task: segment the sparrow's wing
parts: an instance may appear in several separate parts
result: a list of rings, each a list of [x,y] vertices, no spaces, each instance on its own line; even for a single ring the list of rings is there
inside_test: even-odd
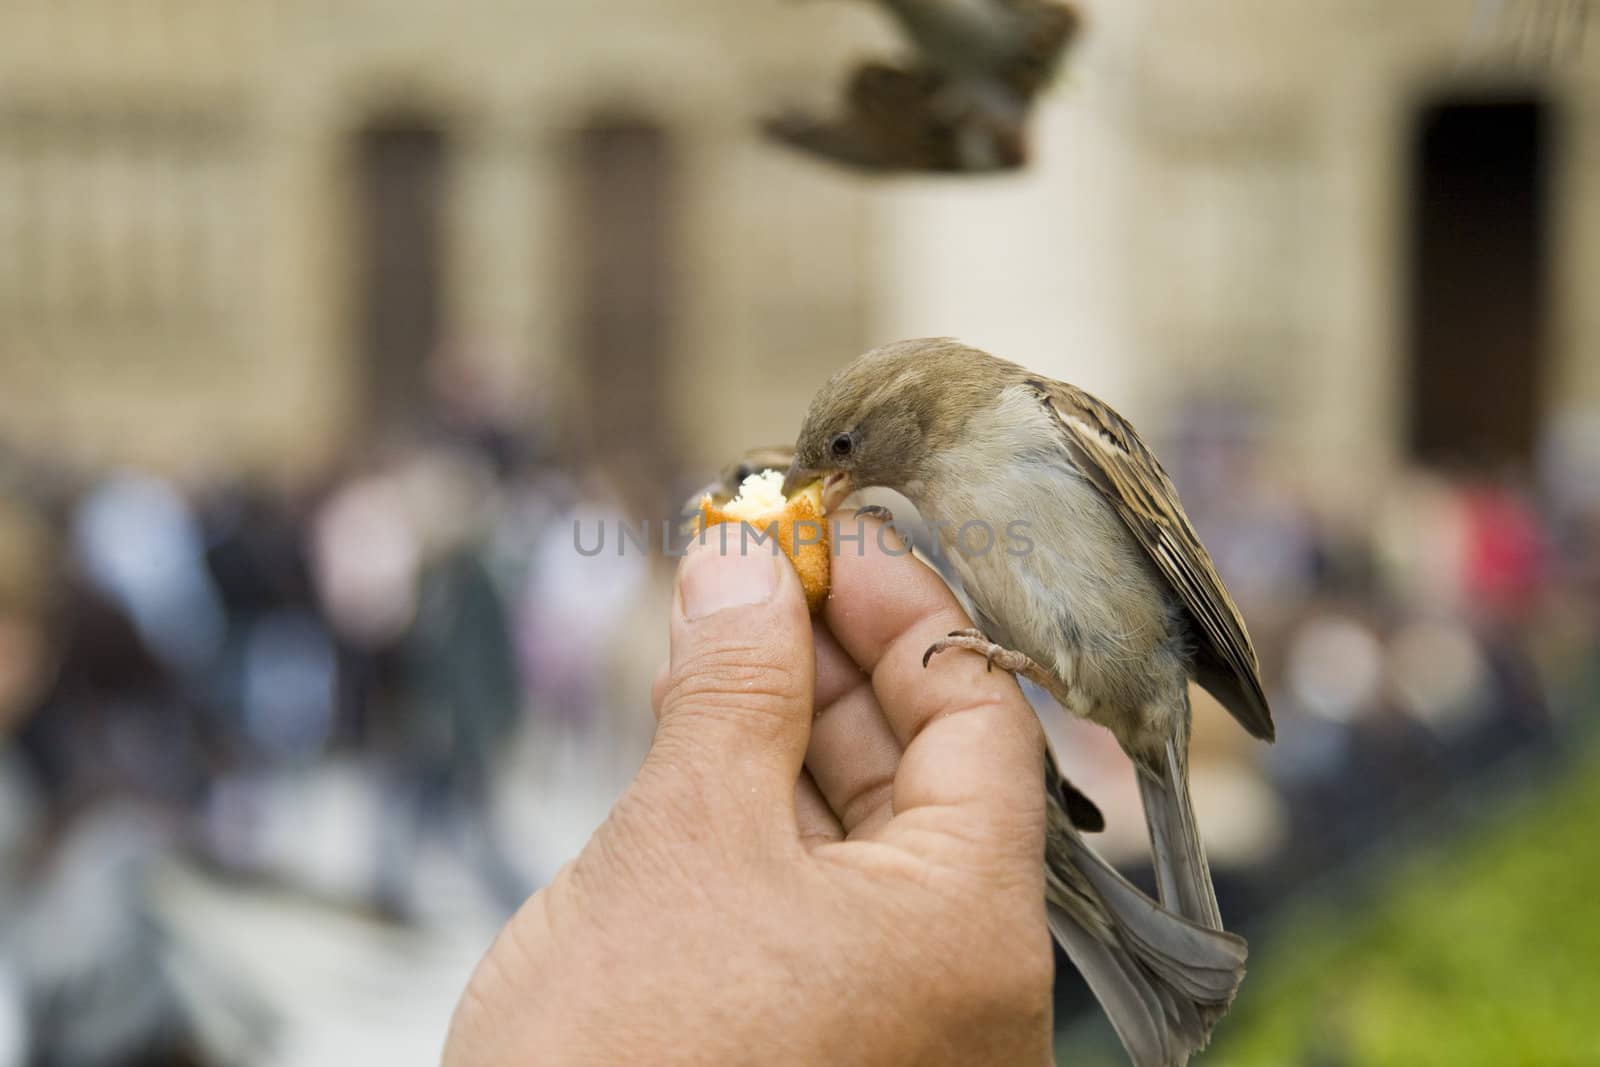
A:
[[[1128,422],[1095,397],[1064,383],[1032,377],[1026,383],[1037,392],[1058,423],[1075,459],[1113,506],[1194,619],[1202,641],[1196,664],[1196,680],[1216,697],[1252,735],[1271,741],[1276,733],[1261,683],[1258,659],[1241,616],[1181,506],[1175,487],[1151,451]]]
[[[1046,771],[1046,787],[1055,797],[1066,813],[1071,824],[1080,831],[1091,833],[1102,832],[1105,828],[1104,816],[1091,799],[1061,774],[1054,756],[1047,748]]]
[[[1019,116],[989,106],[987,99],[951,82],[927,65],[904,68],[868,62],[855,71],[846,89],[846,107],[839,117],[824,119],[793,113],[767,120],[762,127],[768,137],[815,155],[871,172],[975,173],[1011,170],[1023,165],[1027,156],[1026,133]]]
[[[938,85],[936,76],[920,68],[904,69],[877,63],[864,63],[853,72],[845,90],[845,110],[836,118],[818,118],[792,112],[765,121],[763,129],[769,137],[818,156],[868,170],[884,171],[928,169],[935,149],[931,136],[934,117],[929,105]]]
[[[1027,9],[1028,18],[1023,45],[1010,78],[1020,91],[1031,97],[1055,79],[1063,56],[1079,35],[1082,23],[1079,13],[1072,5],[1047,0],[1010,0],[1016,5]]]
[[[902,164],[886,151],[881,141],[849,119],[823,119],[792,112],[765,119],[761,128],[767,137],[813,155],[870,171],[902,169]]]
[[[844,91],[845,107],[837,117],[819,118],[793,113],[768,120],[764,128],[769,136],[817,155],[869,169],[907,169],[923,152],[919,140],[930,119],[929,102],[937,87],[937,77],[920,68],[905,69],[881,63],[865,63],[853,70]]]

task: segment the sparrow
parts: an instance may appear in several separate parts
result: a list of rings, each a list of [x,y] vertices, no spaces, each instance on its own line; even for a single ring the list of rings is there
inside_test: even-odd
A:
[[[955,90],[948,78],[924,67],[906,70],[880,63],[866,63],[857,68],[849,83],[842,115],[822,119],[794,111],[765,120],[762,128],[769,137],[822,158],[871,172],[977,173],[1013,170],[1027,163],[1028,149],[1024,110],[1006,106],[983,106]]]
[[[717,479],[689,498],[682,510],[684,516],[698,516],[703,498],[709,497],[714,504],[725,505],[737,497],[744,481],[753,475],[777,471],[786,475],[794,460],[795,450],[791,445],[757,447],[748,450],[736,460],[723,467]],[[1062,776],[1055,788],[1071,825],[1078,830],[1092,833],[1103,831],[1105,824],[1103,815],[1089,798]],[[928,531],[920,527],[907,528],[897,523],[887,508],[880,505],[871,505],[855,511],[856,518],[875,517],[886,519],[902,537],[907,537],[920,559],[939,570],[939,560],[933,557],[932,545],[927,542]],[[686,529],[693,530],[693,518]]]
[[[1222,925],[1188,790],[1189,680],[1209,690],[1253,736],[1271,741],[1274,729],[1246,626],[1185,514],[1170,478],[1128,421],[1092,395],[948,338],[902,341],[870,351],[835,375],[810,402],[786,479],[786,491],[822,478],[827,511],[860,487],[885,486],[900,491],[940,533],[979,629],[954,633],[930,647],[924,661],[953,648],[982,653],[990,665],[1034,681],[1068,712],[1107,727],[1136,765],[1163,914],[1187,922],[1177,929],[1222,932]],[[1046,843],[1047,901],[1055,937],[1086,976],[1124,1038],[1139,1026],[1127,1013],[1126,982],[1083,951],[1083,916],[1066,905],[1060,887],[1079,866],[1071,837],[1053,832]],[[1020,529],[1026,540],[982,544],[967,525],[975,522],[992,531]],[[1226,1008],[1226,1002],[1181,1000],[1196,1009],[1205,1032]],[[1052,760],[1046,771],[1049,803],[1058,807],[1059,776]],[[1178,1026],[1172,1036],[1176,1047],[1193,1047],[1194,1029]]]
[[[953,172],[1005,171],[1022,166],[1028,158],[1027,121],[1037,95],[1051,81],[1081,22],[1075,8],[1058,0],[880,0],[915,48],[915,55],[900,66],[871,62],[857,68],[848,82],[842,114],[827,119],[792,113],[766,121],[764,130],[773,138],[819,156],[867,170]]]

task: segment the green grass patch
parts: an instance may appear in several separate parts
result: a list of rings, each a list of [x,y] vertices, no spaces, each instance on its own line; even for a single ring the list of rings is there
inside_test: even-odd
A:
[[[1277,928],[1257,954],[1232,1016],[1220,1025],[1215,1046],[1201,1060],[1216,1067],[1422,1067],[1433,1066],[1554,1067],[1600,1063],[1600,754],[1591,753],[1554,787],[1522,800],[1481,831],[1434,845],[1425,842],[1358,905],[1315,905]]]

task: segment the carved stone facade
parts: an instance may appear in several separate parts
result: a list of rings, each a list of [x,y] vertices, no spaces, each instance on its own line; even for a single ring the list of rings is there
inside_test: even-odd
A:
[[[1547,359],[1538,386],[1551,421],[1600,410],[1600,403],[1600,49],[1589,0],[1316,0],[1137,0],[1089,4],[1086,44],[1041,112],[1036,167],[1018,178],[866,182],[772,150],[751,135],[752,118],[782,101],[826,99],[848,61],[894,45],[868,5],[699,0],[606,0],[602,3],[384,0],[164,0],[152,7],[111,0],[12,0],[0,21],[0,436],[176,468],[311,469],[371,423],[385,368],[365,331],[371,266],[357,208],[364,135],[389,129],[437,136],[437,174],[395,195],[437,184],[437,315],[426,344],[477,365],[519,403],[603,439],[615,381],[585,371],[641,336],[667,335],[656,354],[664,445],[686,464],[707,465],[736,445],[785,438],[821,376],[867,343],[950,332],[1101,391],[1160,436],[1183,399],[1234,390],[1268,415],[1263,429],[1294,464],[1358,485],[1406,453],[1415,128],[1428,100],[1510,92],[1545,101],[1550,117]],[[596,249],[606,221],[604,160],[655,159],[665,217],[634,221],[655,238]],[[614,290],[659,287],[630,327],[585,328]]]
[[[407,272],[437,273],[436,348],[471,362],[533,410],[571,416],[584,300],[575,266],[594,232],[582,232],[581,132],[595,123],[646,124],[664,144],[668,249],[659,257],[672,293],[664,369],[672,444],[702,463],[739,441],[772,437],[771,386],[808,387],[837,354],[863,345],[869,297],[867,195],[848,179],[776,158],[750,134],[757,114],[832,77],[841,35],[873,32],[864,10],[807,11],[718,0],[610,0],[602,4],[329,0],[164,0],[153,7],[112,0],[15,0],[0,17],[0,439],[62,450],[83,462],[146,462],[196,474],[229,465],[280,473],[313,468],[362,432],[382,383],[384,354],[365,351],[372,248],[363,244],[362,139],[375,130],[432,135],[437,143],[434,268],[395,267],[403,294]],[[425,186],[400,174],[393,193],[402,215]],[[709,411],[723,413],[713,437],[702,432]]]

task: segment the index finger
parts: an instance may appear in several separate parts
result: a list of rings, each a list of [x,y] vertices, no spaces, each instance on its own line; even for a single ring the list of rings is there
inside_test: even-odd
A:
[[[928,647],[952,631],[973,625],[954,595],[933,570],[909,554],[894,555],[894,534],[879,537],[880,524],[868,521],[862,541],[843,540],[832,561],[833,587],[823,618],[840,644],[869,675],[883,712],[905,751],[895,785],[893,804],[897,819],[919,808],[951,808],[965,812],[989,827],[1019,831],[992,835],[1028,849],[1033,862],[1042,851],[1044,742],[1041,727],[1015,681],[1003,672],[988,672],[983,656],[953,651],[922,665]]]

